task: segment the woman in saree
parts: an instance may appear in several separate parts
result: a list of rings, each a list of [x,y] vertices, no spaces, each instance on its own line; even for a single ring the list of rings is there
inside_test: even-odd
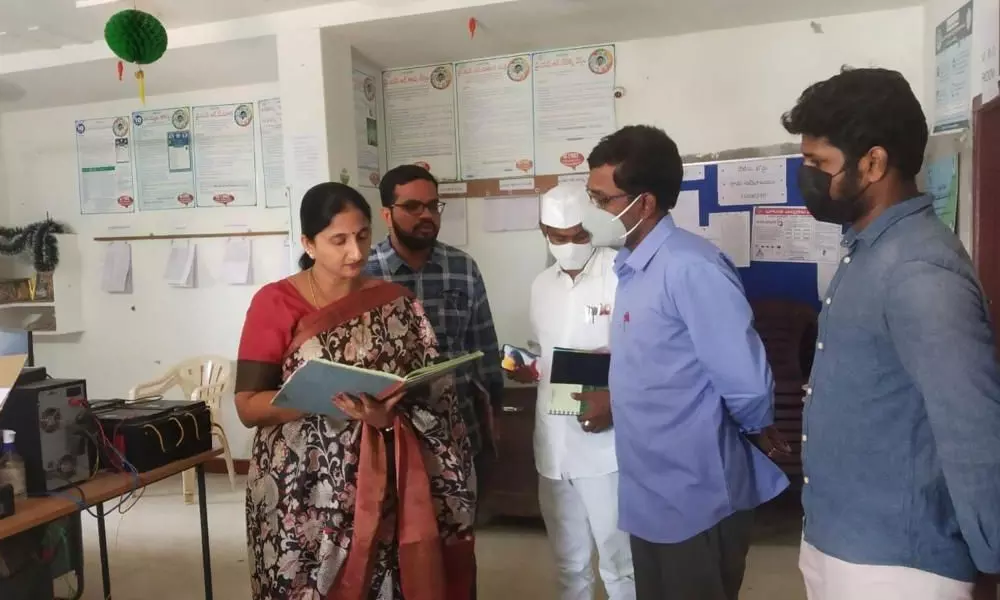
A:
[[[437,359],[436,338],[422,308],[404,287],[363,276],[372,238],[370,206],[356,190],[338,183],[323,183],[306,192],[300,212],[303,248],[300,273],[261,288],[250,303],[240,343],[236,381],[236,409],[244,425],[257,428],[250,462],[246,511],[254,600],[467,600],[472,592],[474,485],[469,447],[450,378],[388,399],[343,395],[330,400],[350,418],[343,420],[274,407],[270,403],[279,387],[303,362],[316,358],[403,375]]]

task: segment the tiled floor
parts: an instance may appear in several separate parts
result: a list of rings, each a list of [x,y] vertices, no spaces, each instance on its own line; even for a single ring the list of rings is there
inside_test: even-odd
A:
[[[122,517],[117,514],[108,518],[108,530],[112,585],[114,600],[196,600],[203,597],[198,506],[185,506],[180,494],[180,479],[176,478],[150,488],[134,508]],[[538,525],[505,523],[493,526],[479,534],[477,541],[480,578],[480,600],[556,599],[553,563],[543,530]],[[757,542],[751,552],[742,600],[802,600],[805,594],[796,566],[799,520],[792,511],[770,511],[759,517]],[[242,488],[232,492],[225,476],[209,476],[209,515],[215,598],[219,600],[249,600],[248,568],[246,554]],[[85,515],[86,577],[84,600],[103,600],[97,546],[97,532],[95,520]],[[68,596],[69,582],[60,582],[57,593]]]

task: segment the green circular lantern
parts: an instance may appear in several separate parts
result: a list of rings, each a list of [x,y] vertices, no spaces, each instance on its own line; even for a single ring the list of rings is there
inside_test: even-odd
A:
[[[148,13],[133,9],[129,9],[117,13],[108,20],[105,27],[105,40],[112,52],[121,59],[118,66],[120,80],[123,72],[123,61],[139,65],[151,64],[163,56],[168,47],[168,37],[166,29],[156,17]],[[141,68],[134,74],[139,82],[140,96],[143,102],[145,98],[144,81],[144,74]]]

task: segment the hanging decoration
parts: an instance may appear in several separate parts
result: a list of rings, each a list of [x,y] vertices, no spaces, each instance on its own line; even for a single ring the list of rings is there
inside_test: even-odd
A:
[[[138,82],[140,100],[145,104],[145,76],[142,66],[154,63],[166,52],[168,44],[168,37],[166,29],[156,17],[148,13],[134,9],[119,11],[109,19],[105,27],[105,39],[112,52],[121,59],[118,65],[118,72],[120,81],[124,70],[123,61],[140,66],[134,74]]]
[[[69,229],[64,225],[49,218],[23,227],[0,227],[0,254],[8,256],[14,256],[27,252],[32,253],[34,267],[37,272],[49,272],[54,271],[59,261],[58,245],[55,234],[69,233]]]
[[[468,27],[470,34],[470,39],[474,39],[479,23],[477,19],[471,16],[468,22]]]

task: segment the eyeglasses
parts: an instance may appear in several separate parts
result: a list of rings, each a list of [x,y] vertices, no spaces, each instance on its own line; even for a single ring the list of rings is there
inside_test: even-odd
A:
[[[391,205],[401,209],[412,216],[417,217],[421,215],[425,209],[433,215],[440,215],[444,210],[446,203],[437,200],[426,203],[415,200],[411,200]]]
[[[592,203],[599,208],[603,208],[613,201],[620,199],[631,199],[637,196],[637,194],[624,193],[608,196],[588,189],[587,192],[589,198]]]

